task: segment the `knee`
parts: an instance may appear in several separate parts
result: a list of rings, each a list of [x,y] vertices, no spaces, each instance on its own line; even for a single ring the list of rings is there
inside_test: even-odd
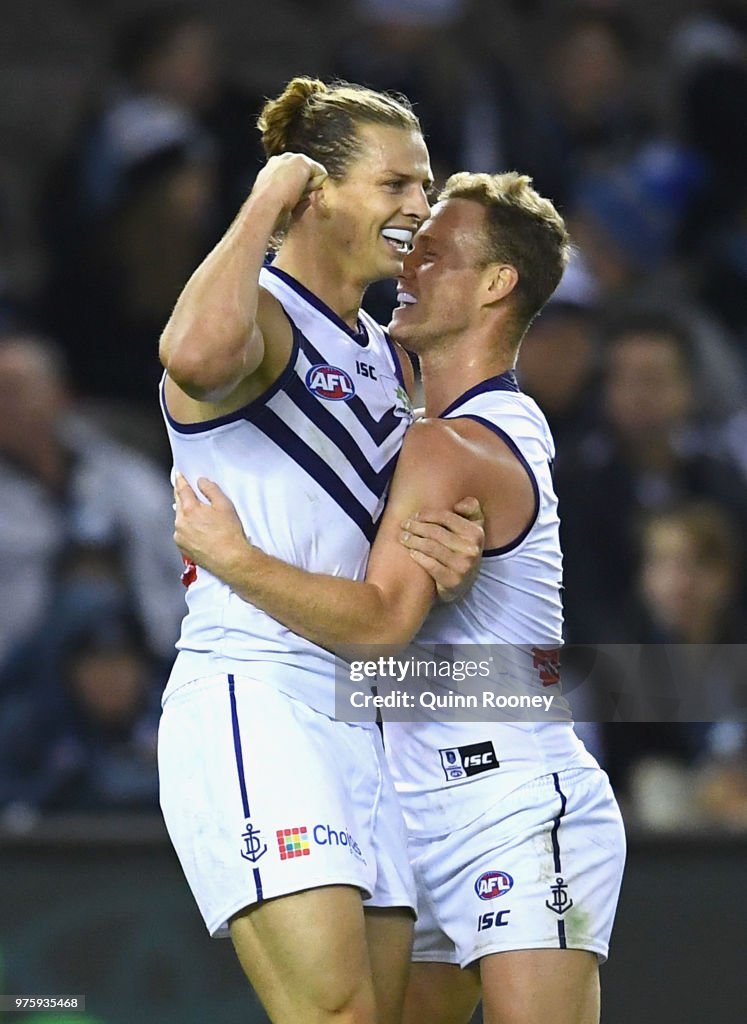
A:
[[[331,989],[326,989],[319,999],[318,1006],[319,1020],[325,1024],[376,1024],[376,1016],[374,995],[370,986],[363,984],[350,984]]]

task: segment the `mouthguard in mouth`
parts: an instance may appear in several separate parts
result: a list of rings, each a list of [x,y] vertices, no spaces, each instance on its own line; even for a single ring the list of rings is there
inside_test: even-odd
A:
[[[394,248],[401,254],[406,254],[409,250],[411,245],[414,232],[412,230],[404,228],[389,227],[382,229],[381,235],[394,244]]]

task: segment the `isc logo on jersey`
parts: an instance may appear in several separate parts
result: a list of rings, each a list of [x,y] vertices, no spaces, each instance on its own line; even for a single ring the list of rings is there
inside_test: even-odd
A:
[[[511,889],[514,883],[512,876],[505,872],[499,871],[489,871],[482,874],[475,883],[475,892],[481,900],[491,900],[504,895]]]
[[[318,364],[311,367],[307,373],[305,381],[307,389],[321,399],[332,401],[347,401],[355,395],[355,388],[351,377],[343,369],[326,364]]]

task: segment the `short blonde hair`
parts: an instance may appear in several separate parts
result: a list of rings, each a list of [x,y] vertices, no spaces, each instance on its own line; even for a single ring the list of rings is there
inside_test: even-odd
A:
[[[320,80],[306,77],[297,77],[290,81],[278,97],[266,102],[257,123],[262,135],[263,147],[268,158],[284,152],[299,152],[323,164],[332,180],[343,179],[349,166],[362,150],[357,129],[364,124],[375,124],[423,133],[421,127],[408,99],[400,94],[379,92],[362,86],[340,81],[327,84]]]
[[[486,210],[484,264],[505,263],[514,267],[519,275],[515,293],[517,301],[517,319],[521,321],[522,334],[550,297],[559,283],[570,256],[570,240],[563,219],[550,200],[541,196],[532,186],[532,178],[515,172],[496,174],[460,172],[451,176],[439,196],[439,201],[460,198],[478,202]]]

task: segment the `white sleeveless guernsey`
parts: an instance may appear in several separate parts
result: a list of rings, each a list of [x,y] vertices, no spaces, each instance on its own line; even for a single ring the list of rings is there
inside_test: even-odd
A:
[[[293,328],[293,346],[288,365],[276,383],[257,400],[231,414],[207,422],[185,425],[175,422],[166,407],[162,385],[161,400],[176,469],[195,487],[200,475],[214,480],[233,501],[248,537],[264,551],[307,571],[363,579],[368,555],[411,413],[398,358],[385,332],[362,310],[357,333],[349,328],[329,307],[283,271],[267,266],[260,272],[260,284],[282,304]],[[280,690],[333,717],[334,713],[335,660],[330,653],[287,629],[270,616],[238,598],[227,586],[201,568],[186,595],[188,609],[177,645],[179,652],[164,697],[192,680],[223,672],[269,681]]]
[[[496,433],[518,457],[530,477],[535,497],[535,512],[529,527],[507,547],[485,551],[479,575],[467,596],[459,602],[435,605],[406,655],[425,660],[433,659],[434,647],[439,658],[480,660],[492,659],[489,677],[472,679],[461,688],[447,680],[448,687],[482,695],[483,691],[553,696],[551,713],[482,709],[464,714],[442,708],[417,710],[417,721],[384,721],[384,732],[388,759],[411,833],[436,836],[465,824],[527,780],[568,767],[597,767],[574,732],[567,703],[561,695],[553,656],[562,643],[562,569],[557,502],[552,480],[554,446],[546,419],[534,401],[520,392],[512,371],[472,387],[443,412],[443,418],[469,417]],[[427,689],[438,693],[438,680],[428,680]],[[379,681],[380,694],[390,688]],[[458,714],[472,720],[454,721]]]

